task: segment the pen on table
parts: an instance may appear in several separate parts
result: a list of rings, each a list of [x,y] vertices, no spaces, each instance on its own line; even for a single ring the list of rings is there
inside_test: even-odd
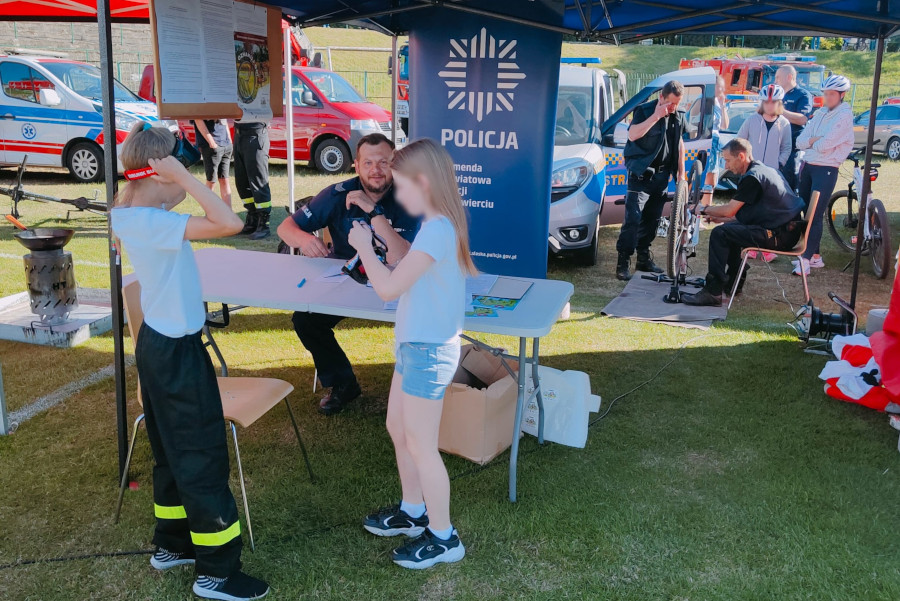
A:
[[[298,288],[301,288],[306,282],[307,281],[306,278],[303,278],[297,285]]]

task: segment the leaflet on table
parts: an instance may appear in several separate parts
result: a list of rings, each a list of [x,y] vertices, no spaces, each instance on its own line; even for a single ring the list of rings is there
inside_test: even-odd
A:
[[[271,94],[268,43],[267,36],[267,9],[262,6],[240,3],[234,3],[233,16],[234,57],[237,71],[237,87],[238,105],[243,111],[242,121],[272,120]]]
[[[234,102],[236,98],[236,64],[234,58],[234,27],[232,14],[234,3],[230,0],[202,0],[197,3],[174,0],[156,0],[154,4],[156,21],[159,62],[163,77],[162,102],[170,103]],[[195,69],[184,67],[187,65],[197,65]]]
[[[518,299],[502,298],[491,296],[473,296],[473,306],[489,308],[499,310],[514,310],[521,300]]]
[[[492,274],[479,273],[478,275],[466,278],[465,289],[467,297],[470,297],[476,295],[484,295],[488,294],[497,281],[499,276]]]
[[[521,300],[532,286],[532,282],[521,279],[505,277],[499,277],[494,285],[484,294],[496,298]]]
[[[498,317],[498,314],[495,309],[489,307],[477,306],[470,305],[467,309],[465,313],[465,317]]]

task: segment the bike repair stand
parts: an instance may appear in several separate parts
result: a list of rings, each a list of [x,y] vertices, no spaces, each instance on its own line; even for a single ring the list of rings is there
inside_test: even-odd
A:
[[[705,278],[687,278],[685,274],[680,274],[676,279],[663,274],[643,274],[641,279],[651,280],[660,283],[671,283],[670,292],[663,297],[663,301],[670,304],[681,303],[682,301],[681,295],[682,295],[681,287],[686,285],[701,288],[705,285]]]

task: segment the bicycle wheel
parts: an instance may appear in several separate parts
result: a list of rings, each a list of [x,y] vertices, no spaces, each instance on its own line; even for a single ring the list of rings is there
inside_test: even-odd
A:
[[[878,279],[885,279],[890,272],[891,264],[893,260],[890,238],[890,226],[885,208],[882,202],[877,199],[871,199],[872,206],[869,211],[869,227],[872,238],[869,244],[870,254],[872,258],[874,274]]]
[[[680,275],[685,260],[683,256],[684,239],[686,231],[685,222],[685,213],[689,192],[687,182],[682,180],[677,183],[675,193],[671,203],[670,221],[668,234],[666,270],[669,277],[676,278]]]
[[[842,249],[853,252],[855,248],[853,241],[857,234],[859,207],[858,198],[855,191],[842,190],[833,194],[829,202],[825,217],[829,232],[834,240]]]
[[[695,206],[702,200],[702,192],[704,185],[704,175],[703,171],[704,167],[700,159],[696,159],[693,163],[688,176],[688,180],[690,188],[688,203],[689,206]]]

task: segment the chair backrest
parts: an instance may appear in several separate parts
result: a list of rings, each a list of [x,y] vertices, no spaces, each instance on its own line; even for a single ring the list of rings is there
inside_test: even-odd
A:
[[[800,245],[795,248],[795,252],[804,253],[806,250],[811,229],[810,227],[811,221],[814,217],[816,213],[816,208],[818,204],[820,195],[820,191],[813,191],[811,197],[809,205],[805,213],[806,228],[803,236]]]
[[[123,286],[122,292],[124,309],[128,327],[133,346],[136,350],[137,337],[142,325],[144,317],[140,301],[141,291],[141,287],[138,280],[135,278]],[[138,381],[137,390],[137,399],[139,404],[143,407],[140,384]]]
[[[141,288],[139,280],[136,279],[124,285],[122,290],[124,309],[133,346],[136,347],[137,337],[144,319],[141,303]]]

